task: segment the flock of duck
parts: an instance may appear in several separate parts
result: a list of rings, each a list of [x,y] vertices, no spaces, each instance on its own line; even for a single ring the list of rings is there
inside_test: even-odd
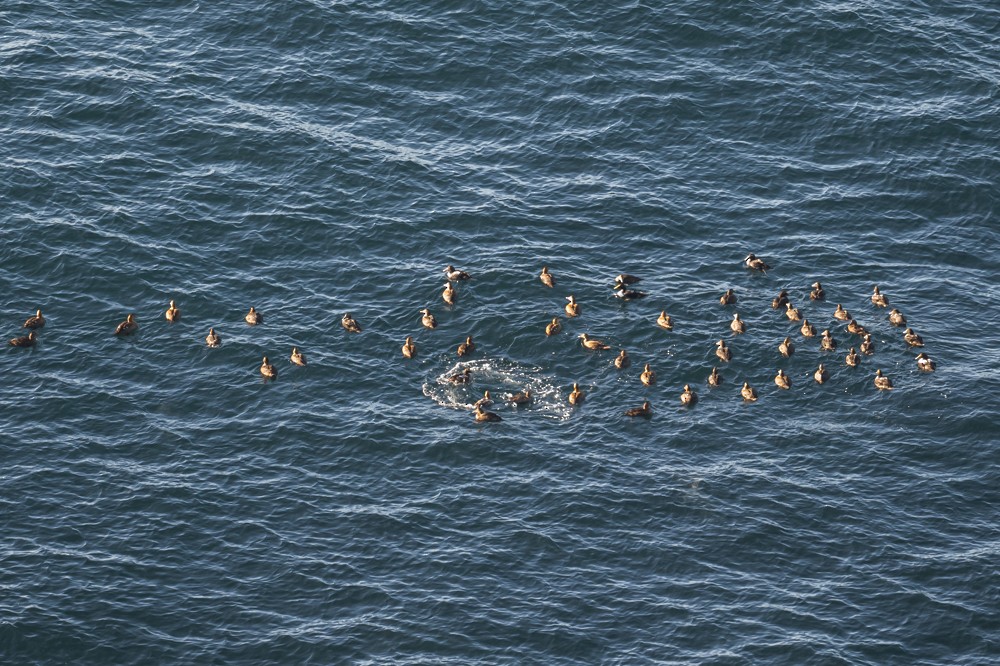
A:
[[[862,355],[871,356],[876,351],[871,335],[839,302],[833,313],[833,319],[846,322],[846,332],[861,337],[861,344],[851,347],[844,359],[847,366],[858,367]],[[878,308],[889,309],[888,321],[892,326],[904,328],[903,340],[910,347],[924,347],[923,338],[907,326],[906,317],[896,308],[890,309],[887,298],[875,284],[869,300]],[[789,322],[801,322],[799,333],[805,338],[815,337],[818,331],[791,301],[787,290],[783,289],[772,299],[771,308],[783,311]],[[33,347],[37,340],[36,332],[45,326],[46,320],[40,309],[22,324],[30,333],[9,340],[10,346],[24,348]],[[446,281],[441,295],[445,305],[454,306],[457,296],[455,284],[471,279],[471,274],[448,265],[444,270]],[[614,278],[613,292],[619,299],[634,300],[646,297],[647,293],[632,287],[642,279],[625,273]],[[474,405],[473,416],[476,421],[493,422],[502,420],[498,414],[487,410],[493,401],[488,390]],[[125,320],[117,325],[113,335],[128,336],[137,333],[140,327],[133,314],[128,314]],[[610,345],[585,333],[578,336],[584,349],[595,351],[611,349]],[[751,252],[742,262],[747,269],[766,273],[772,267]],[[820,350],[835,352],[839,344],[828,328],[821,332]],[[875,387],[883,392],[894,389],[892,380],[877,368],[873,381]],[[698,403],[698,394],[686,383],[679,397],[682,405],[690,407]],[[722,338],[716,344],[715,355],[720,363],[732,361],[732,351]],[[917,369],[923,372],[933,372],[937,365],[925,352],[916,355]],[[265,355],[259,370],[265,380],[275,380],[279,371]],[[624,414],[630,417],[649,417],[652,413],[651,403],[646,401],[640,406],[627,409]],[[462,371],[449,377],[448,382],[456,385],[471,384],[472,370],[467,367]],[[360,333],[363,329],[350,313],[344,313],[341,326],[349,333]],[[776,349],[784,359],[794,355],[795,343],[787,335]],[[579,317],[582,309],[573,295],[569,295],[564,310],[566,317]],[[744,402],[756,402],[759,396],[756,389],[744,380],[740,393]],[[422,327],[434,330],[438,321],[428,307],[420,310]],[[527,390],[507,397],[513,405],[529,405],[533,399],[531,391]],[[639,377],[641,383],[649,387],[656,383],[656,372],[646,363]],[[179,321],[182,313],[172,299],[163,315],[170,324]],[[747,324],[734,312],[729,328],[734,335],[746,334]],[[784,370],[779,369],[773,379],[779,389],[791,389],[792,380]],[[475,352],[475,343],[470,335],[455,350],[460,358]],[[411,359],[416,356],[417,348],[411,336],[407,336],[401,349],[403,357]],[[739,301],[734,289],[729,288],[718,298],[721,306],[736,305]],[[244,318],[248,326],[263,324],[264,316],[251,306]],[[584,402],[585,394],[575,382],[567,400],[572,406]],[[553,317],[543,330],[548,337],[558,334],[563,329],[559,317]],[[825,301],[825,292],[820,282],[814,282],[808,295],[811,301]],[[629,367],[631,360],[626,350],[621,349],[612,364],[619,370]],[[829,381],[830,374],[825,364],[820,363],[812,376],[817,384]],[[706,381],[710,387],[719,387],[724,380],[717,366],[712,369]],[[555,276],[544,266],[538,278],[546,287],[555,288]],[[306,356],[296,347],[292,347],[290,362],[301,367],[307,365]],[[662,310],[655,323],[663,329],[673,330],[673,319]],[[212,327],[204,340],[209,347],[220,347],[222,339]]]

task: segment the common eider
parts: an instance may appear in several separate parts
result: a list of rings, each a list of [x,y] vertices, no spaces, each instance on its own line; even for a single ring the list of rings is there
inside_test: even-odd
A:
[[[448,280],[453,281],[469,280],[471,276],[467,273],[463,271],[455,269],[452,265],[448,265],[444,270]]]
[[[523,392],[515,393],[508,399],[512,404],[520,406],[530,404],[533,399],[533,395],[530,389],[525,389]]]
[[[721,305],[732,305],[737,303],[737,297],[733,289],[729,288],[720,298],[719,301]]]
[[[215,332],[214,327],[210,327],[210,329],[205,339],[206,343],[209,347],[217,347],[221,345],[221,337]]]
[[[176,306],[174,300],[170,300],[168,309],[165,312],[165,317],[167,321],[173,323],[179,321],[181,315],[180,311]]]
[[[135,320],[133,314],[128,314],[126,320],[118,324],[115,330],[115,335],[123,336],[126,335],[131,335],[137,332],[139,327],[138,323]]]
[[[798,321],[802,319],[800,310],[794,307],[790,301],[786,303],[786,311],[785,313],[788,320],[793,321]]]
[[[471,383],[471,368],[465,368],[462,372],[452,375],[448,379],[449,382],[455,384],[467,384]]]
[[[782,356],[788,358],[793,354],[795,350],[794,345],[790,337],[786,336],[783,341],[779,344],[778,349]]]
[[[820,348],[825,351],[834,351],[837,347],[837,343],[830,333],[828,329],[823,331],[820,343]]]
[[[589,338],[586,333],[582,333],[578,336],[581,340],[582,346],[590,350],[605,350],[610,349],[610,346],[599,340]]]
[[[904,340],[910,347],[923,347],[924,343],[923,338],[911,329],[913,328],[906,328],[904,332]]]
[[[732,358],[732,354],[730,348],[726,346],[725,341],[720,339],[716,344],[717,348],[715,353],[717,357],[721,360],[725,362],[729,362]]]
[[[618,369],[624,369],[630,366],[630,359],[626,351],[627,350],[622,349],[619,354],[614,361],[614,366]]]
[[[886,297],[880,292],[879,288],[876,284],[873,288],[873,293],[871,297],[871,302],[878,307],[884,308],[888,306],[888,302]]]
[[[684,384],[683,391],[680,396],[681,404],[687,406],[693,406],[698,402],[698,397],[688,384]]]
[[[814,326],[807,320],[809,319],[804,319],[801,327],[800,328],[800,332],[803,337],[814,337],[816,334],[816,330]]]
[[[919,370],[926,372],[933,372],[936,368],[936,364],[925,352],[920,352],[916,357],[916,362]]]
[[[22,327],[30,329],[36,329],[44,327],[46,320],[40,309],[38,309],[35,316],[29,317],[24,323]]]
[[[747,381],[745,381],[741,389],[741,396],[745,402],[752,402],[757,401],[758,397],[757,390],[751,387]]]
[[[624,283],[619,283],[614,286],[615,296],[623,300],[634,300],[646,297],[648,294],[645,292],[628,288]]]
[[[897,309],[893,308],[888,315],[888,319],[891,325],[898,327],[902,327],[906,326],[907,321],[904,315]]]
[[[352,317],[351,313],[345,313],[342,318],[341,323],[342,326],[346,331],[354,333],[360,333],[362,329],[356,320]]]
[[[849,353],[845,356],[845,360],[846,364],[850,367],[856,367],[859,365],[861,358],[857,351],[855,347],[851,347]]]
[[[404,344],[401,348],[402,354],[405,358],[410,359],[414,357],[416,353],[416,346],[413,342],[411,336],[407,336],[405,340]]]
[[[723,377],[714,366],[708,378],[708,384],[713,387],[720,386],[723,382]]]
[[[257,312],[254,307],[251,306],[248,312],[245,316],[245,320],[248,325],[253,326],[263,323],[263,315]]]
[[[819,384],[824,384],[829,378],[829,373],[826,369],[824,364],[820,363],[817,369],[813,375],[814,380]]]
[[[663,309],[657,319],[657,325],[667,330],[672,330],[673,326],[671,316],[667,314]]]
[[[451,282],[446,282],[442,291],[441,295],[444,302],[448,305],[454,305],[456,300],[457,292],[452,286]]]
[[[651,416],[651,404],[646,400],[641,407],[636,407],[628,409],[623,413],[629,417],[643,417],[647,418]]]
[[[557,317],[553,317],[550,323],[546,325],[545,332],[546,335],[549,336],[555,335],[561,331],[561,323]]]
[[[481,406],[485,408],[492,405],[492,397],[488,389],[484,391],[483,396],[474,403],[473,408]]]
[[[866,335],[867,331],[864,326],[860,325],[855,319],[851,319],[847,325],[846,329],[849,333],[859,335]]]
[[[421,322],[423,326],[429,329],[434,329],[437,325],[436,319],[429,309],[425,308],[420,311],[422,315]]]
[[[575,299],[573,295],[565,297],[568,302],[565,308],[566,314],[570,317],[575,317],[579,315],[579,306]]]
[[[36,343],[35,331],[31,330],[28,335],[24,336],[15,337],[9,340],[9,345],[16,347],[33,347]]]
[[[838,303],[834,312],[833,317],[838,320],[847,321],[851,319],[849,312],[844,309],[842,305]]]
[[[577,383],[574,383],[572,390],[568,397],[568,401],[571,405],[575,405],[581,403],[585,398],[584,392],[580,390]]]
[[[811,285],[812,289],[809,294],[810,300],[815,300],[817,301],[825,299],[825,292],[820,283],[817,281]]]
[[[629,274],[618,274],[614,279],[615,285],[628,285],[638,283],[643,279]]]
[[[267,356],[264,356],[260,367],[260,371],[265,379],[276,379],[277,373],[276,369],[269,361]]]
[[[476,347],[473,341],[471,336],[467,336],[465,342],[459,344],[457,348],[457,355],[460,357],[468,355],[474,352]]]
[[[867,355],[873,355],[875,351],[875,346],[870,334],[865,334],[862,342],[860,346],[860,350],[862,354]]]
[[[740,317],[738,313],[734,313],[733,319],[730,323],[730,329],[736,334],[742,334],[746,332],[746,324]]]
[[[749,253],[744,260],[744,265],[750,269],[765,272],[771,269],[771,267],[753,253]]]
[[[500,422],[502,419],[498,414],[485,410],[482,405],[477,405],[473,412],[475,421],[480,422]]]
[[[785,370],[779,368],[774,378],[775,385],[782,389],[790,389],[791,385],[791,380],[789,376],[783,371]]]
[[[290,361],[294,364],[301,366],[308,365],[305,357],[300,351],[297,347],[293,347],[290,358]]]
[[[650,365],[646,363],[643,371],[640,376],[641,383],[647,386],[653,386],[656,382],[656,375],[655,371],[651,370]]]
[[[877,369],[874,379],[874,385],[880,390],[891,390],[894,388],[893,383],[889,377],[883,375],[881,369]]]
[[[539,276],[542,283],[546,286],[551,288],[554,287],[554,278],[547,268],[548,267],[544,265]]]
[[[786,306],[789,302],[789,296],[787,290],[783,289],[772,299],[771,305],[772,309],[778,309]]]

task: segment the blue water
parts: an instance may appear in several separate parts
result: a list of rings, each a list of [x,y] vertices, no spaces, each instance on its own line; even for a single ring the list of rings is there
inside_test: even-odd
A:
[[[3,664],[983,664],[1000,662],[1000,472],[997,174],[1000,170],[1000,10],[993,3],[583,3],[251,1],[184,3],[9,1],[0,6],[0,319],[9,338],[38,307],[49,319],[33,349],[5,348],[0,396],[0,659]],[[924,338],[938,371],[920,374],[899,330],[868,300],[875,283]],[[829,327],[840,346],[829,354],[769,304],[782,287],[820,331]],[[872,332],[877,351],[852,370],[842,357],[861,341],[831,316],[839,302]],[[648,298],[622,303],[610,288],[618,272],[640,275]],[[472,273],[450,308],[440,298],[447,263]],[[719,338],[734,349],[720,388],[705,384]],[[474,423],[471,405],[488,389],[502,423]],[[751,250],[774,266],[764,275],[741,267]],[[141,325],[136,337],[111,335],[129,312]],[[530,387],[534,404],[514,409],[502,398]],[[584,331],[613,347],[588,353],[576,339]],[[265,354],[277,365],[278,380],[266,383],[257,370]],[[693,410],[678,402],[685,382],[701,396]],[[891,394],[874,389],[876,368],[896,383]],[[349,310],[365,330],[349,335],[339,324]],[[454,349],[471,334],[479,349],[461,360]],[[472,385],[452,386],[446,378],[469,366]],[[574,381],[588,394],[580,407],[566,403]],[[755,405],[738,397],[743,380],[759,389]],[[583,307],[576,320],[562,315],[570,293]],[[652,388],[638,382],[644,362],[659,374]],[[810,378],[820,361],[833,375],[822,387]],[[745,336],[728,331],[734,311],[749,324]],[[776,352],[785,334],[798,346],[790,360]],[[771,381],[779,366],[793,378],[788,392]],[[409,334],[420,351],[407,362],[399,349]],[[242,322],[251,305],[266,316],[261,327]],[[172,298],[183,313],[175,325],[162,316]],[[438,316],[434,332],[419,325],[423,307]],[[647,399],[650,420],[622,415]],[[824,303],[806,297],[816,279],[827,289]],[[546,264],[558,282],[549,290],[536,277]],[[306,353],[308,367],[288,363],[292,345]],[[611,364],[622,347],[633,357],[626,371]],[[674,317],[673,332],[655,326],[661,309]],[[553,315],[564,321],[560,336],[543,335]],[[217,350],[203,343],[210,326],[224,338]],[[730,286],[740,303],[717,304]]]

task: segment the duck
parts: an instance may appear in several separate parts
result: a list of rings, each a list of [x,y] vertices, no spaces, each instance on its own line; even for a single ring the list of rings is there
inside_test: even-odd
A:
[[[634,300],[646,297],[649,293],[629,288],[623,283],[616,283],[613,288],[615,292],[615,296],[623,300]]]
[[[714,366],[708,378],[708,384],[713,387],[720,386],[723,382],[723,377]]]
[[[260,368],[260,372],[265,379],[276,379],[277,373],[276,369],[269,361],[267,356],[264,356]]]
[[[411,336],[407,336],[401,348],[402,354],[406,359],[412,359],[416,354],[416,345],[414,344]]]
[[[794,345],[790,338],[786,336],[783,341],[779,345],[778,350],[781,355],[786,358],[790,357],[795,351]]]
[[[210,327],[210,329],[205,339],[207,346],[212,347],[219,347],[221,344],[221,337],[215,332],[214,327]]]
[[[436,319],[429,309],[425,308],[420,311],[422,315],[421,322],[423,326],[429,329],[435,329],[437,325]]]
[[[36,336],[34,330],[31,330],[28,335],[24,336],[15,337],[9,340],[9,345],[16,347],[33,347],[36,343]]]
[[[801,327],[800,328],[800,332],[803,337],[814,337],[816,334],[816,330],[814,326],[810,323],[808,319],[804,319]]]
[[[492,397],[488,389],[484,391],[483,397],[476,401],[473,405],[474,408],[480,406],[484,407],[488,407],[492,405]]]
[[[610,346],[599,340],[589,338],[586,333],[582,333],[578,336],[581,340],[581,344],[587,349],[592,350],[605,350],[610,349]]]
[[[467,272],[455,269],[453,265],[448,265],[443,271],[449,281],[461,281],[468,280],[472,277]]]
[[[263,315],[257,312],[253,306],[251,306],[248,312],[245,316],[245,320],[248,325],[253,326],[263,323]]]
[[[579,315],[579,305],[576,301],[573,295],[565,297],[568,302],[565,308],[566,314],[570,317],[575,317]]]
[[[880,390],[891,390],[894,388],[892,380],[888,377],[883,375],[881,369],[877,369],[874,379],[874,385]]]
[[[746,323],[740,319],[739,313],[734,313],[733,318],[730,324],[730,329],[737,335],[745,333],[747,329]]]
[[[618,275],[614,279],[615,285],[627,285],[634,284],[640,282],[642,278],[632,275],[623,273]]]
[[[775,377],[774,376],[774,381],[775,385],[782,389],[790,389],[791,385],[791,380],[789,376],[783,371],[785,370],[779,368]]]
[[[716,352],[716,356],[721,360],[725,362],[729,362],[732,358],[732,354],[730,348],[726,346],[724,340],[720,340],[716,343],[717,347]]]
[[[786,317],[791,321],[798,321],[802,319],[801,313],[799,309],[795,308],[790,301],[786,303]]]
[[[919,370],[926,372],[933,372],[936,368],[936,364],[925,352],[920,352],[916,357],[916,362]]]
[[[473,412],[474,420],[478,422],[499,422],[503,419],[498,414],[485,410],[482,405],[477,405]]]
[[[856,367],[859,365],[861,357],[857,352],[855,347],[851,347],[849,353],[845,356],[845,360],[846,364],[850,367]]]
[[[720,298],[719,301],[721,305],[732,305],[737,303],[737,297],[733,289],[729,287]]]
[[[449,382],[455,384],[467,384],[471,383],[471,368],[465,368],[462,372],[452,375],[448,379]]]
[[[894,308],[889,312],[888,319],[891,325],[898,327],[905,327],[907,322],[906,318],[898,309]]]
[[[640,417],[649,418],[651,415],[651,404],[646,400],[641,407],[636,407],[625,410],[624,414],[629,417]]]
[[[631,362],[626,350],[622,349],[619,354],[614,361],[614,366],[618,369],[624,369],[629,367]]]
[[[837,344],[836,340],[833,338],[828,329],[823,331],[822,336],[820,343],[820,348],[825,351],[832,351],[836,350]]]
[[[572,405],[576,405],[584,401],[585,397],[585,393],[579,389],[578,384],[574,383],[571,391],[568,397],[568,402]]]
[[[786,306],[789,301],[789,296],[787,290],[783,289],[772,299],[771,305],[772,309],[778,309]]]
[[[174,300],[170,300],[168,309],[165,312],[165,317],[167,321],[173,323],[179,321],[181,314],[179,309],[177,308]]]
[[[741,396],[745,402],[752,402],[757,401],[758,397],[757,390],[751,387],[747,381],[745,381],[741,389]]]
[[[680,396],[680,400],[682,405],[690,407],[695,405],[698,401],[698,397],[688,384],[684,384],[683,391]]]
[[[509,400],[512,404],[520,406],[523,405],[527,405],[531,403],[533,399],[533,395],[530,389],[526,389],[522,392],[516,393],[509,398]]]
[[[875,346],[870,334],[865,334],[862,342],[860,346],[860,350],[862,354],[867,355],[873,355],[875,351]]]
[[[441,294],[443,301],[450,306],[454,305],[457,297],[457,290],[454,289],[451,282],[446,282]]]
[[[814,380],[819,384],[824,384],[829,378],[829,373],[825,367],[824,363],[820,363],[817,369],[813,375]]]
[[[650,366],[647,362],[644,367],[644,371],[640,374],[640,380],[643,385],[650,386],[654,385],[656,382],[656,376],[655,371],[651,370]]]
[[[293,347],[290,358],[290,361],[294,364],[301,366],[306,366],[307,362],[305,357],[300,351],[297,347]]]
[[[544,265],[539,276],[541,282],[546,286],[550,288],[554,287],[555,282],[554,278],[547,268],[548,267]]]
[[[126,320],[118,324],[115,330],[115,335],[123,336],[126,335],[131,335],[137,332],[139,327],[138,323],[135,320],[133,314],[128,314]]]
[[[855,319],[851,319],[846,328],[847,331],[852,334],[863,335],[867,334],[867,331],[864,326],[860,325]]]
[[[553,317],[550,323],[546,325],[545,332],[546,335],[549,336],[555,335],[561,331],[561,323],[557,317]]]
[[[838,303],[834,312],[833,317],[838,320],[847,321],[851,319],[850,313],[844,309],[842,305]]]
[[[771,267],[753,253],[749,253],[744,260],[744,265],[750,269],[765,272],[771,269]]]
[[[21,327],[31,329],[38,329],[44,327],[46,320],[39,308],[35,315],[27,319]]]
[[[657,325],[667,330],[673,330],[672,320],[671,316],[667,314],[663,309],[657,319]]]
[[[811,285],[812,289],[809,294],[810,300],[820,301],[825,299],[825,292],[820,282],[817,281]]]
[[[349,332],[356,333],[360,333],[362,329],[356,320],[352,316],[349,312],[343,315],[341,322],[342,327]]]
[[[880,292],[878,285],[873,285],[873,293],[871,297],[871,302],[878,307],[884,308],[888,306],[888,301],[886,297]]]
[[[911,329],[913,328],[906,328],[904,332],[904,340],[910,347],[923,347],[924,343],[923,338]]]
[[[476,347],[473,341],[471,336],[467,336],[465,342],[459,344],[457,348],[457,355],[460,357],[472,354],[475,350]]]

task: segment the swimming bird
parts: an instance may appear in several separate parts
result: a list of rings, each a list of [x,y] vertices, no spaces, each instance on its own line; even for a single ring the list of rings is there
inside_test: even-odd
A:
[[[854,347],[851,347],[850,351],[845,357],[845,361],[848,366],[853,367],[857,367],[860,362],[860,356]]]
[[[548,267],[544,265],[539,276],[542,283],[546,286],[551,288],[554,287],[554,278],[547,268]]]
[[[482,405],[477,405],[473,412],[475,421],[480,422],[499,422],[503,419],[498,414],[485,410]]]
[[[38,309],[35,316],[29,317],[24,323],[22,327],[30,329],[36,329],[44,327],[46,320],[40,309]]]
[[[290,361],[294,364],[301,366],[308,365],[305,357],[300,351],[297,347],[293,347],[290,358]]]
[[[825,351],[834,351],[837,347],[837,343],[830,333],[828,329],[823,331],[822,336],[820,343],[820,348]]]
[[[580,390],[577,383],[574,383],[572,390],[568,397],[568,401],[571,405],[575,405],[581,403],[585,398],[585,393]]]
[[[445,272],[448,280],[451,281],[458,281],[469,280],[471,276],[466,272],[455,269],[453,265],[448,265],[443,271]]]
[[[565,297],[568,302],[565,308],[566,314],[570,317],[575,317],[579,315],[579,306],[575,299],[573,295]]]
[[[209,347],[216,347],[220,346],[221,342],[221,337],[215,332],[214,328],[210,328],[209,332],[205,339],[206,343]]]
[[[729,305],[736,304],[738,299],[733,289],[729,287],[719,300],[720,304],[725,305]]]
[[[526,389],[522,392],[516,393],[509,398],[509,400],[512,404],[520,406],[523,405],[527,405],[531,403],[533,399],[533,395],[530,389]]]
[[[813,375],[814,380],[819,384],[825,383],[829,378],[829,373],[826,369],[824,364],[820,363],[817,369]]]
[[[812,289],[809,296],[811,300],[825,300],[825,292],[821,285],[821,283],[817,281],[811,285]]]
[[[752,388],[746,380],[741,389],[741,396],[745,402],[753,402],[758,400],[758,394],[756,389]]]
[[[628,285],[638,283],[643,279],[629,274],[618,274],[614,279],[615,285]]]
[[[880,292],[878,285],[873,285],[873,293],[871,297],[871,302],[878,307],[884,308],[888,306],[888,302],[886,297]]]
[[[484,407],[488,407],[492,405],[492,398],[489,390],[488,389],[484,391],[483,397],[476,401],[473,406],[474,408],[480,406]]]
[[[253,326],[263,323],[264,319],[262,315],[256,311],[254,307],[251,306],[248,312],[245,316],[245,320],[248,325]]]
[[[628,368],[631,362],[626,350],[622,349],[619,354],[614,361],[614,364],[617,369],[623,369]]]
[[[793,354],[795,350],[794,345],[789,337],[786,336],[783,341],[779,345],[778,349],[782,356],[788,358]]]
[[[789,296],[787,290],[783,289],[772,299],[771,305],[772,309],[778,309],[786,306],[789,302]]]
[[[640,378],[641,383],[647,386],[655,385],[656,381],[656,376],[655,371],[650,369],[650,366],[647,362],[644,367],[644,371],[641,373]]]
[[[560,332],[561,330],[561,323],[557,317],[553,317],[550,323],[546,325],[545,332],[546,336],[551,336]]]
[[[174,300],[170,300],[169,306],[165,313],[165,317],[167,321],[173,323],[179,321],[181,315],[180,311],[176,306]]]
[[[713,387],[720,386],[723,382],[723,377],[714,366],[708,378],[708,384]]]
[[[421,322],[423,326],[429,329],[434,329],[437,325],[436,319],[432,313],[426,307],[420,311],[422,314]]]
[[[460,357],[468,355],[474,352],[476,347],[473,341],[471,336],[468,336],[464,342],[459,344],[457,348],[457,355]]]
[[[610,349],[610,346],[599,340],[589,338],[586,333],[583,333],[578,336],[581,340],[581,344],[587,349],[592,350],[605,350]]]
[[[753,253],[749,253],[744,260],[744,264],[747,268],[764,272],[771,269],[771,267]]]
[[[35,333],[32,329],[27,336],[15,337],[9,340],[9,345],[16,347],[30,347],[36,345],[36,338]]]
[[[277,375],[277,371],[275,367],[270,363],[267,356],[264,356],[260,367],[260,371],[265,379],[276,379]]]
[[[881,369],[877,369],[873,384],[880,390],[891,390],[894,388],[892,380],[888,377],[883,375]]]
[[[803,337],[814,337],[816,334],[816,330],[814,326],[807,320],[809,319],[804,319],[801,327],[800,328],[800,332]]]
[[[667,314],[665,310],[662,310],[657,320],[657,325],[667,330],[672,330],[673,326],[671,316]]]
[[[462,372],[452,375],[448,379],[449,382],[455,384],[467,384],[471,383],[471,368],[465,368]]]
[[[842,305],[838,303],[834,312],[833,317],[838,320],[847,321],[851,319],[849,312],[844,309]]]
[[[623,283],[618,283],[614,285],[615,297],[625,300],[633,300],[646,297],[649,293],[629,288]]]
[[[794,307],[790,301],[786,303],[786,317],[791,321],[798,321],[802,319],[800,310]]]
[[[416,346],[413,342],[411,336],[407,336],[402,347],[401,348],[402,354],[405,358],[410,359],[414,357],[416,353]]]
[[[775,377],[774,378],[774,382],[779,388],[784,389],[790,389],[791,384],[791,380],[789,376],[783,371],[785,370],[779,368]]]
[[[718,358],[725,362],[731,361],[732,355],[730,348],[726,346],[724,340],[719,340],[716,344],[717,348],[715,353]]]
[[[118,324],[115,331],[115,335],[123,336],[124,335],[131,335],[137,332],[139,327],[138,323],[135,320],[133,314],[128,314],[126,320]]]
[[[911,329],[913,328],[906,328],[904,332],[904,340],[910,347],[923,347],[924,343],[923,338]]]
[[[687,406],[693,406],[698,402],[698,397],[688,384],[684,384],[683,391],[680,396],[681,404]]]
[[[341,322],[342,327],[349,332],[356,333],[360,333],[362,329],[356,320],[352,316],[349,312],[343,315]]]
[[[867,334],[867,330],[855,320],[851,319],[846,328],[847,331],[852,334],[863,335]]]
[[[865,334],[862,342],[860,346],[860,350],[862,354],[869,355],[873,355],[875,351],[875,346],[870,334]]]
[[[926,372],[933,372],[936,368],[936,364],[925,352],[920,352],[915,359],[919,370]]]
[[[441,294],[443,301],[448,305],[454,305],[456,300],[457,294],[457,290],[454,289],[451,282],[446,282],[446,283]]]
[[[730,324],[731,330],[736,334],[742,334],[746,332],[746,324],[740,317],[738,313],[734,313],[733,318]]]
[[[623,413],[629,417],[640,417],[649,418],[651,415],[651,404],[646,400],[641,407],[636,407],[628,409]]]
[[[891,325],[898,327],[902,327],[906,326],[907,321],[904,315],[897,309],[893,308],[890,312],[888,316],[889,321]]]

